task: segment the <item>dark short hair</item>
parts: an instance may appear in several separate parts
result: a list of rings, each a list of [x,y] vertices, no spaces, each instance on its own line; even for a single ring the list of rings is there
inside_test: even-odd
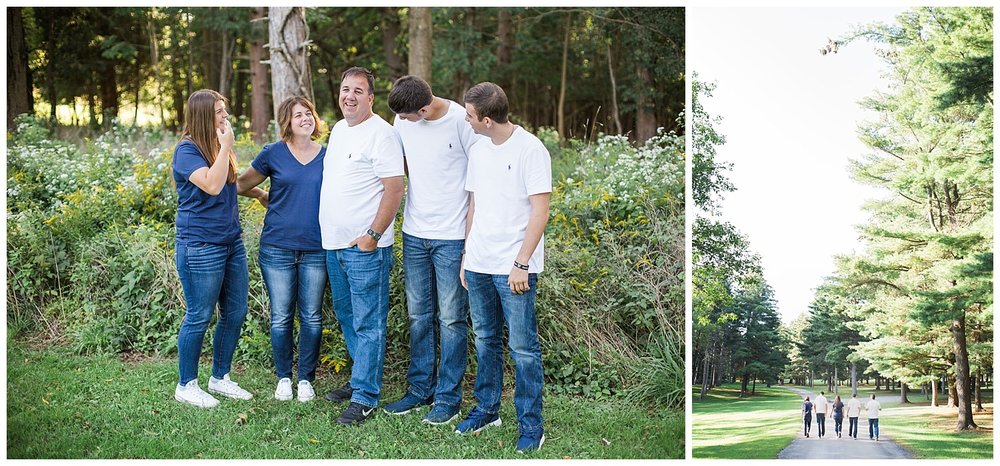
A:
[[[472,105],[475,110],[480,121],[487,116],[497,123],[503,124],[508,122],[508,116],[509,106],[507,96],[501,87],[491,82],[483,82],[474,86],[467,91],[464,96],[465,103]]]
[[[430,105],[433,101],[433,96],[430,85],[420,77],[411,75],[407,75],[396,80],[388,95],[388,105],[391,111],[397,114],[404,113],[408,114],[415,113],[425,106]]]
[[[374,94],[374,78],[372,72],[366,68],[354,66],[346,70],[342,73],[341,82],[343,82],[347,77],[352,76],[363,76],[367,81],[369,95]]]

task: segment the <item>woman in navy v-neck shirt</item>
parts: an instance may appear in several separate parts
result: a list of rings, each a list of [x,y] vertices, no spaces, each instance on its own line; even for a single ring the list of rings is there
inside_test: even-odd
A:
[[[248,299],[248,270],[246,252],[242,241],[236,196],[236,158],[232,150],[235,140],[224,97],[214,90],[199,90],[189,97],[185,110],[183,135],[175,150],[172,162],[172,173],[178,196],[175,245],[177,269],[184,293],[186,309],[178,337],[179,382],[175,389],[175,400],[205,408],[216,406],[219,401],[198,386],[198,363],[205,333],[217,306],[219,315],[213,340],[212,374],[208,382],[208,392],[232,398],[247,400],[253,396],[229,378],[232,360],[247,311]]]
[[[327,280],[325,252],[322,247],[318,217],[320,192],[325,148],[314,140],[321,132],[314,105],[303,97],[291,97],[280,104],[277,112],[281,141],[266,145],[237,182],[239,194],[257,198],[268,207],[260,239],[259,261],[271,308],[271,339],[277,384],[274,395],[277,400],[292,400],[293,312],[297,308],[300,323],[298,345],[297,393],[299,401],[310,401],[316,396],[313,387],[322,333],[322,301]],[[268,192],[253,189],[268,178],[272,181]]]

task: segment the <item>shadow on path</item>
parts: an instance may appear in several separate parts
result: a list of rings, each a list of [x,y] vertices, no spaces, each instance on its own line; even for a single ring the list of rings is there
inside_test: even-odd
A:
[[[858,439],[853,439],[847,436],[849,423],[845,416],[843,424],[843,438],[837,438],[834,432],[834,424],[831,413],[826,422],[826,429],[827,435],[822,438],[814,437],[817,433],[815,422],[811,431],[815,435],[808,438],[804,437],[801,429],[791,444],[777,454],[779,459],[873,459],[914,458],[911,454],[886,435],[886,426],[880,424],[880,434],[878,442],[868,439],[868,419],[858,418]],[[803,397],[809,395],[813,400],[818,393],[796,388],[782,387],[798,394]],[[890,401],[879,397],[879,401]],[[862,407],[862,418],[866,412]]]

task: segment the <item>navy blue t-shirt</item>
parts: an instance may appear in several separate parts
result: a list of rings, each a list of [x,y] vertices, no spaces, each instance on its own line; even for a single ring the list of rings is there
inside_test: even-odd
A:
[[[239,222],[235,183],[225,184],[221,192],[215,196],[210,195],[188,180],[192,173],[201,167],[209,167],[208,163],[194,143],[189,140],[182,140],[175,149],[172,166],[173,175],[178,195],[178,209],[176,219],[176,244],[185,244],[200,242],[219,244],[228,244],[238,239],[241,233],[241,227]]]
[[[321,147],[319,154],[308,163],[304,165],[295,158],[285,142],[277,142],[265,146],[251,164],[258,173],[271,179],[268,201],[268,206],[260,241],[261,245],[301,251],[323,251],[320,228],[318,219],[320,192],[322,183],[323,161],[326,151],[326,147]]]

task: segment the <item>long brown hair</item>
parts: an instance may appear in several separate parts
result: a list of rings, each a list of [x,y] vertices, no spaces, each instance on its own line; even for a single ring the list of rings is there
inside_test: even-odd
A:
[[[184,114],[184,127],[181,138],[191,140],[197,147],[210,166],[214,164],[219,154],[220,144],[216,131],[215,118],[215,103],[221,100],[228,106],[228,100],[218,92],[208,89],[203,89],[193,93],[188,99]],[[237,177],[237,168],[235,155],[231,149],[229,155],[229,172],[227,176],[227,184],[235,184]]]

